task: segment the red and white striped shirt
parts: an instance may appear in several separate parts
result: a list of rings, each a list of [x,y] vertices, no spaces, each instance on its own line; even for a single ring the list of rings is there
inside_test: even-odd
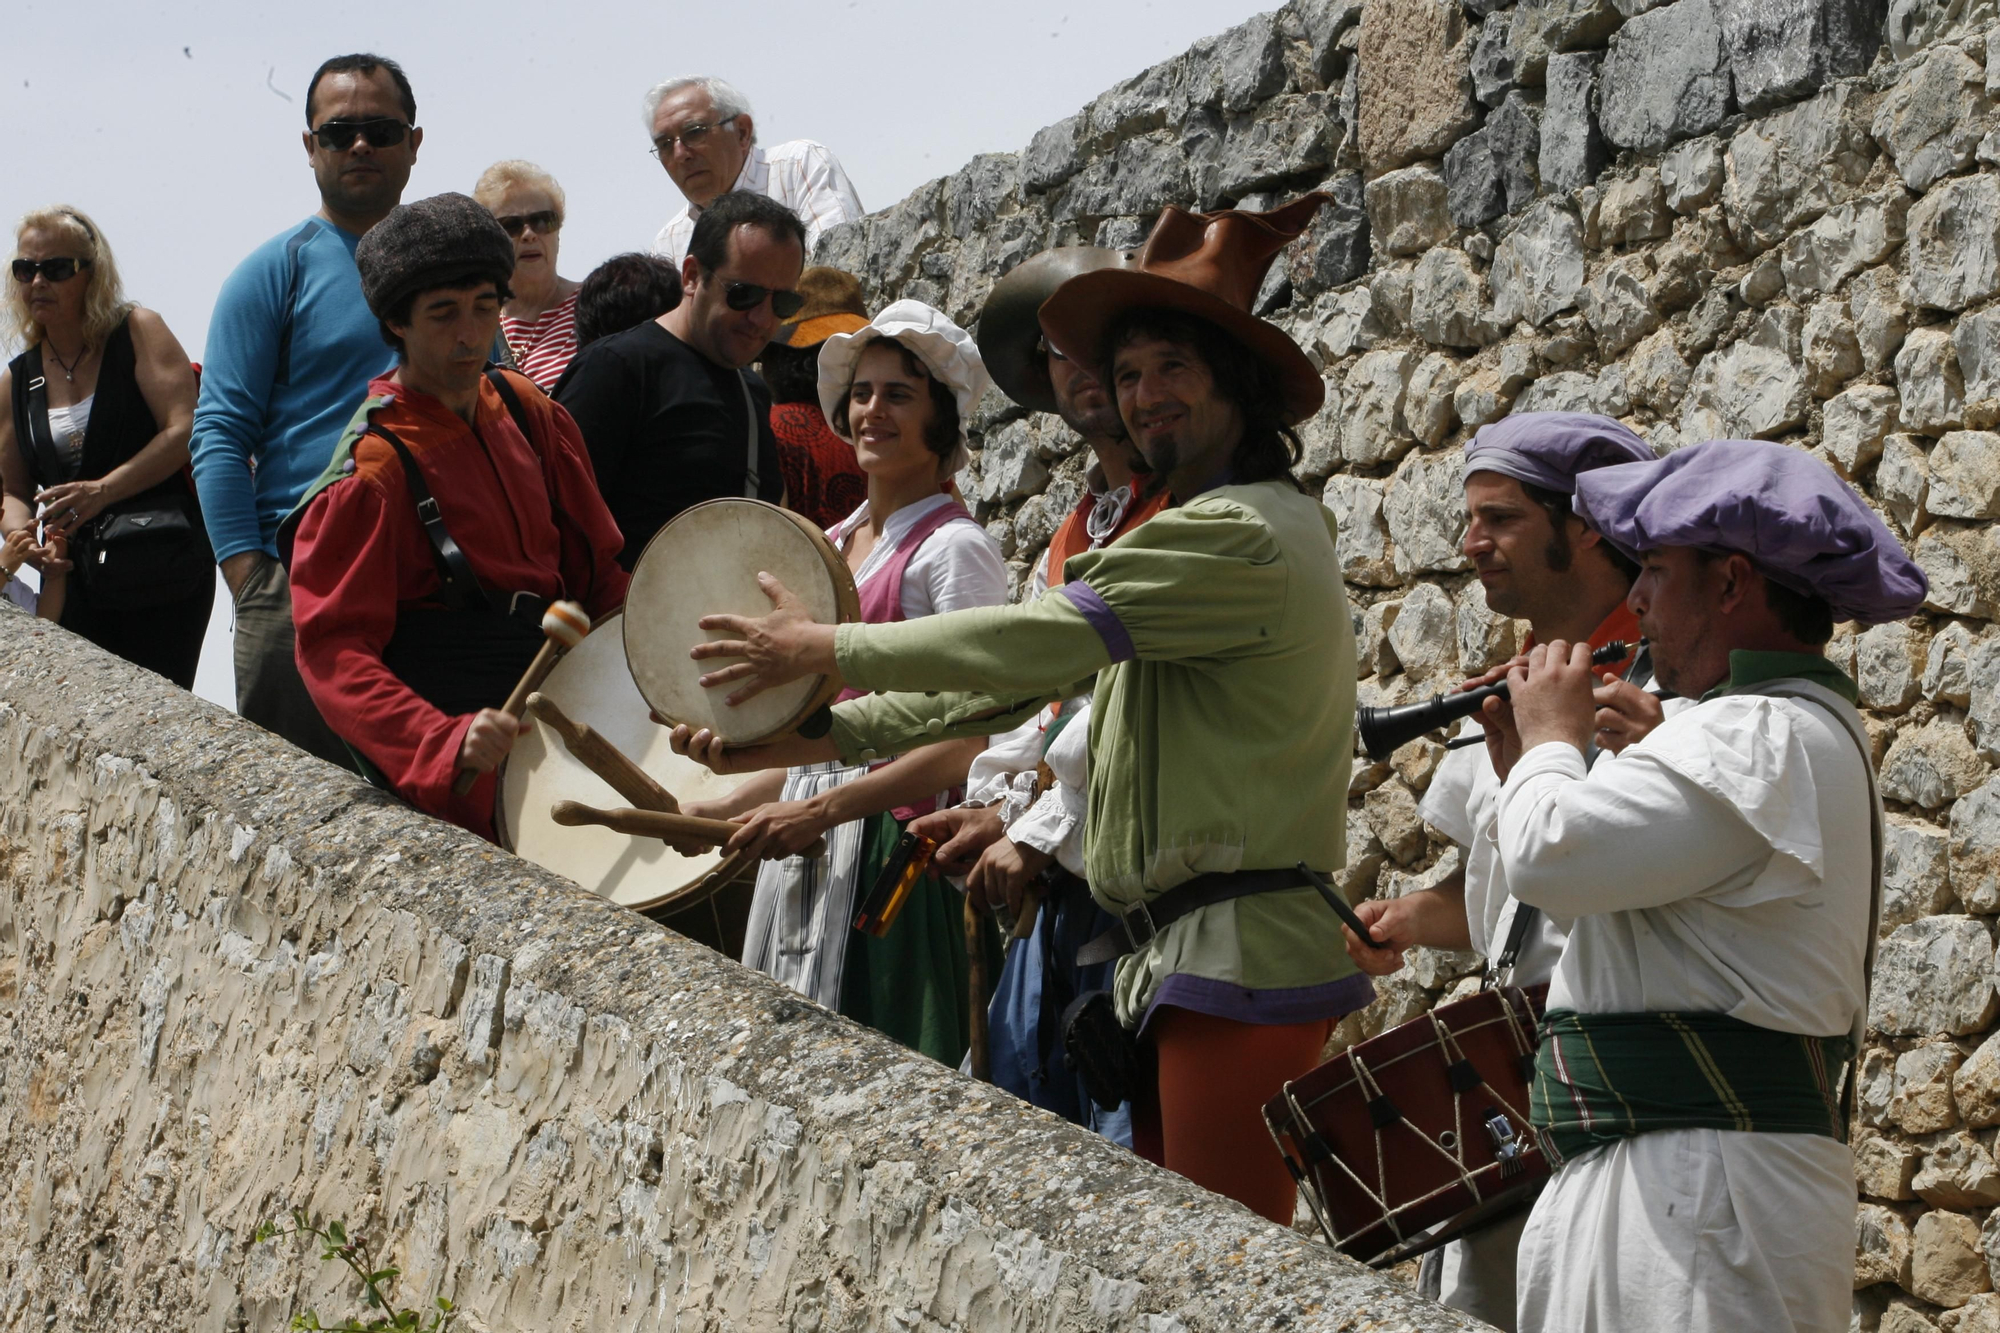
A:
[[[503,315],[501,321],[502,333],[518,369],[544,391],[551,390],[577,351],[576,316],[577,293],[572,294],[534,320],[524,320]]]

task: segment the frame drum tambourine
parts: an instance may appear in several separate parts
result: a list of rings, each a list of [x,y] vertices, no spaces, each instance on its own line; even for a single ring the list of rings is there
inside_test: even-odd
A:
[[[627,802],[567,751],[558,735],[531,714],[501,770],[497,822],[502,846],[616,903],[638,910],[675,910],[696,904],[742,870],[740,860],[717,851],[698,857],[681,856],[659,840],[636,838],[597,826],[567,827],[555,824],[548,814],[557,801],[574,800],[601,807],[624,806]],[[627,669],[619,615],[606,616],[578,646],[564,655],[539,689],[573,719],[594,729],[682,801],[719,798],[751,775],[720,776],[670,749],[667,730],[652,721]]]
[[[702,688],[698,676],[728,664],[732,658],[697,663],[688,656],[694,645],[727,635],[698,628],[700,617],[718,612],[757,617],[769,614],[773,605],[756,581],[759,571],[768,571],[800,598],[819,623],[851,622],[860,619],[859,596],[843,557],[811,522],[780,507],[749,499],[720,499],[690,507],[662,528],[647,545],[635,567],[625,607],[623,636],[631,678],[652,709],[673,722],[714,731],[725,743],[751,745],[793,732],[838,693],[828,677],[808,677],[767,691],[737,707],[725,703],[736,684]]]

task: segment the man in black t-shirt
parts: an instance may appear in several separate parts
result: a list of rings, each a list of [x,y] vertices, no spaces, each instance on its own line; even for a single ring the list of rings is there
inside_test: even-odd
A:
[[[744,369],[759,356],[779,326],[802,303],[796,288],[805,260],[803,227],[791,210],[761,195],[731,191],[702,211],[682,267],[683,299],[674,311],[593,343],[578,353],[555,397],[582,429],[601,491],[626,541],[618,561],[629,570],[656,531],[683,510],[711,498],[751,495],[776,504],[784,497],[777,447],[769,422],[770,396],[761,379]]]

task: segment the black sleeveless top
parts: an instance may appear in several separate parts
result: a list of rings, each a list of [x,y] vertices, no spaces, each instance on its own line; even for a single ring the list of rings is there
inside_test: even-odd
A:
[[[158,432],[159,426],[142,393],[136,377],[136,356],[128,318],[122,319],[106,341],[86,432],[80,468],[66,476],[47,476],[32,444],[28,414],[28,385],[31,379],[44,373],[39,344],[9,362],[15,441],[31,478],[39,488],[66,481],[99,478],[138,454]],[[178,471],[150,490],[172,495],[186,494],[187,486]]]

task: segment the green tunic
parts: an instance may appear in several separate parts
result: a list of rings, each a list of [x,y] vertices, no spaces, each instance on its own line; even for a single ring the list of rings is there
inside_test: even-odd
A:
[[[841,675],[852,687],[886,692],[838,706],[832,733],[844,762],[865,762],[935,741],[1011,729],[1049,701],[1094,685],[1086,856],[1092,893],[1114,913],[1205,873],[1309,864],[1323,871],[1341,867],[1355,704],[1355,648],[1329,511],[1282,480],[1218,488],[1156,516],[1106,548],[1070,558],[1065,585],[1028,604],[968,610],[893,624],[840,626],[836,645]],[[1181,919],[1120,965],[1116,989],[1121,1019],[1135,1026],[1165,979],[1181,974],[1248,991],[1304,993],[1354,975],[1336,920],[1309,887],[1220,903]]]

